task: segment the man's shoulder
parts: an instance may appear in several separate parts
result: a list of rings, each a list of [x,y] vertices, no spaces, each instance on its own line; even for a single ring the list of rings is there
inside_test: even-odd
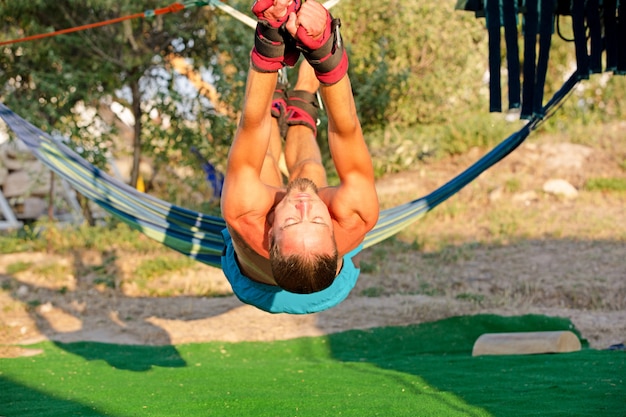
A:
[[[267,257],[268,250],[265,244],[266,226],[266,216],[256,215],[243,215],[233,219],[226,219],[226,225],[237,248],[243,248],[247,251],[251,251]]]
[[[378,219],[379,211],[379,203],[377,193],[374,184],[364,183],[357,187],[353,185],[343,184],[337,187],[325,187],[320,195],[327,205],[331,214],[340,224],[349,229],[353,228],[372,227]]]
[[[222,215],[227,223],[233,223],[241,221],[263,221],[274,205],[276,190],[260,182],[251,183],[244,181],[240,183],[226,182],[222,193],[221,202]]]

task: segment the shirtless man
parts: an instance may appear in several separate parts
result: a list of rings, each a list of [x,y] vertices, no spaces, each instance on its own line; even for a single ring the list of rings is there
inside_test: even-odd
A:
[[[351,259],[361,248],[364,237],[375,225],[379,212],[372,162],[362,134],[347,73],[348,61],[338,29],[338,24],[322,5],[312,0],[300,5],[300,0],[258,0],[252,8],[259,19],[248,77],[242,115],[229,155],[221,203],[222,214],[228,226],[223,233],[226,248],[222,260],[222,267],[236,295],[244,302],[273,313],[283,312],[301,314],[324,310],[342,301],[354,286],[359,272]],[[339,186],[329,186],[316,138],[314,93],[319,89],[327,113],[329,147],[340,182]],[[295,90],[284,99],[275,93],[279,68],[297,63],[301,51],[308,62],[301,62]],[[278,163],[283,151],[289,176],[286,188]],[[281,139],[281,127],[288,125],[285,137]]]

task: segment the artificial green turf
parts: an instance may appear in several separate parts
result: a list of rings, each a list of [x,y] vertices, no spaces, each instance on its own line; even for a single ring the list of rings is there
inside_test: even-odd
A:
[[[0,416],[267,416],[621,416],[626,416],[626,352],[585,349],[576,353],[540,355],[471,357],[473,342],[483,333],[516,331],[575,330],[568,320],[541,316],[503,317],[488,315],[455,318],[421,325],[346,332],[330,336],[266,343],[210,343],[160,347],[128,346],[96,343],[40,344],[45,353],[35,357],[0,360]]]

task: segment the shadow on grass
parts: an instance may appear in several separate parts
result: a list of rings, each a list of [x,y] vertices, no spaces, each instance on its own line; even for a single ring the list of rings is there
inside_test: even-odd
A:
[[[135,371],[149,370],[152,366],[171,367],[182,367],[186,364],[175,347],[167,330],[151,322],[152,318],[181,320],[180,305],[185,304],[184,316],[187,321],[221,315],[238,306],[238,302],[232,296],[232,301],[225,299],[218,305],[212,305],[210,309],[196,309],[194,304],[202,302],[200,297],[178,297],[175,309],[170,297],[134,297],[125,295],[119,288],[122,274],[116,265],[117,255],[112,251],[102,252],[102,264],[88,266],[83,263],[81,253],[76,250],[73,254],[72,272],[68,274],[56,265],[44,266],[51,269],[40,273],[51,275],[52,286],[38,285],[13,275],[0,274],[0,286],[13,296],[15,300],[24,304],[38,331],[58,347],[70,353],[81,356],[90,361],[103,359],[114,368]],[[76,282],[74,287],[61,286],[64,282],[58,279],[65,274],[75,277]],[[180,303],[181,299],[189,302]]]
[[[56,346],[69,353],[83,357],[87,361],[103,360],[108,363],[111,367],[122,370],[134,371],[138,372],[150,370],[154,366],[174,368],[183,367],[187,365],[185,361],[180,355],[176,347],[170,345],[164,346],[122,345],[110,344],[95,342],[85,342],[63,343],[55,342]]]
[[[51,410],[59,416],[80,416],[89,417],[112,416],[110,413],[99,412],[96,407],[55,397],[45,392],[28,387],[4,377],[0,376],[0,415],[5,416],[27,416],[34,417],[51,415]]]
[[[421,377],[430,385],[443,392],[449,392],[471,405],[479,406],[495,416],[528,416],[532,415],[553,416],[559,415],[576,416],[597,415],[623,417],[626,413],[626,383],[623,378],[626,368],[626,355],[622,352],[588,350],[583,339],[583,351],[559,354],[471,357],[473,342],[483,333],[568,330],[578,333],[569,320],[542,316],[503,317],[488,315],[471,316],[459,317],[414,326],[381,328],[367,331],[350,331],[329,336],[332,357],[344,362],[371,363],[383,369],[392,370]]]

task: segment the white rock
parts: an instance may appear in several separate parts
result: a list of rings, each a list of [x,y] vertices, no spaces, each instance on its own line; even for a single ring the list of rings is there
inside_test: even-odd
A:
[[[495,202],[499,200],[503,197],[504,191],[503,187],[498,187],[489,193],[488,197],[490,201],[491,202]]]
[[[547,193],[562,196],[568,198],[576,198],[578,195],[578,191],[575,187],[565,180],[561,179],[552,179],[545,182],[543,186],[543,191]]]
[[[527,191],[514,194],[512,197],[512,201],[518,203],[530,204],[531,202],[539,200],[539,197],[535,191],[531,190],[532,191]]]
[[[29,289],[28,286],[24,285],[21,285],[16,292],[17,297],[21,298],[25,298],[28,294],[29,293]]]

